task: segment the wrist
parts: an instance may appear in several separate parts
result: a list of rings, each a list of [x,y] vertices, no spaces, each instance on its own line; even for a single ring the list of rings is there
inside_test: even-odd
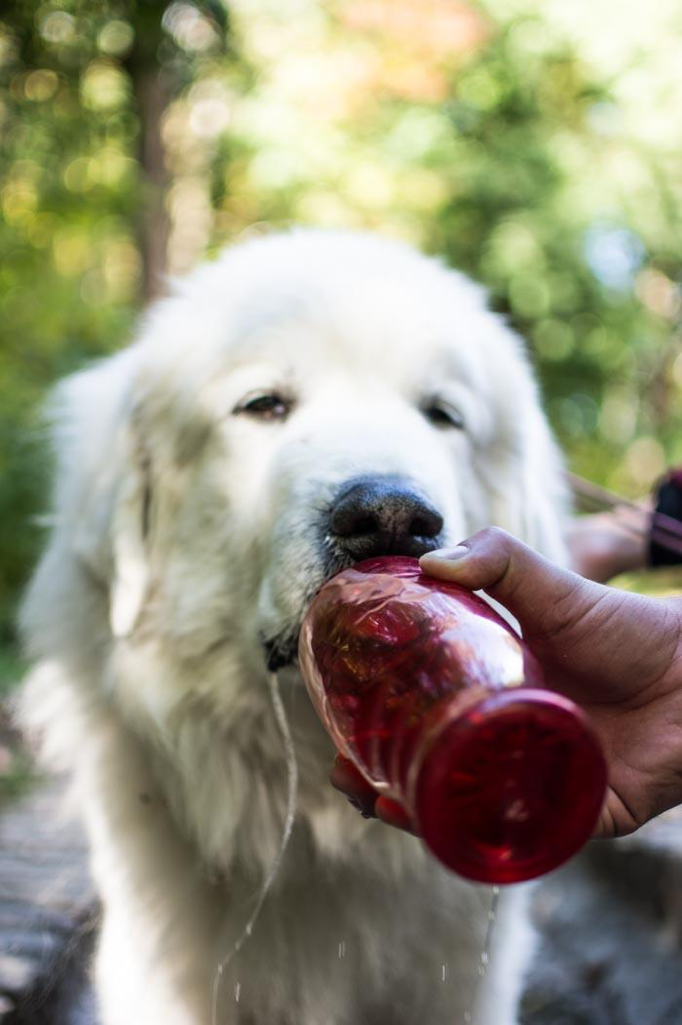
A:
[[[647,563],[649,512],[645,509],[618,508],[612,511],[578,518],[570,526],[567,538],[574,570],[589,579],[603,583],[621,573],[643,568]]]

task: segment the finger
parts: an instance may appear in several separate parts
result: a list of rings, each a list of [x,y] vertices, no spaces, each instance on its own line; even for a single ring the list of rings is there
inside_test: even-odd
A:
[[[562,626],[562,619],[574,619],[598,600],[605,589],[553,564],[511,535],[497,528],[489,528],[474,535],[454,549],[434,552],[423,555],[419,563],[424,572],[438,578],[455,582],[473,590],[482,589],[504,605],[522,624],[526,632],[552,632]]]
[[[661,677],[676,652],[680,630],[680,612],[674,600],[662,601],[627,593],[587,580],[552,563],[509,534],[497,528],[489,528],[472,536],[454,550],[424,555],[420,561],[424,572],[475,590],[483,589],[515,615],[533,652],[551,675],[551,685],[581,700],[622,700],[644,692],[644,688]]]
[[[377,800],[375,806],[375,812],[378,818],[384,823],[416,835],[416,831],[407,813],[401,804],[389,798],[382,795]]]
[[[343,793],[360,812],[366,817],[375,817],[375,803],[377,799],[377,793],[356,768],[351,761],[337,754],[330,776],[330,781],[335,788]]]
[[[593,839],[612,839],[629,835],[641,827],[648,819],[658,813],[661,809],[657,811],[652,810],[650,814],[645,813],[637,814],[610,785],[593,834]]]

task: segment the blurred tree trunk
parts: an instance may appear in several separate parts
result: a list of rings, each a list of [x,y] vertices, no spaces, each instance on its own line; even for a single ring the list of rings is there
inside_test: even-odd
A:
[[[146,303],[161,292],[167,267],[167,247],[169,232],[169,219],[165,203],[169,180],[161,131],[163,116],[172,98],[172,86],[167,73],[159,62],[158,55],[163,39],[162,19],[166,4],[153,2],[138,5],[135,21],[135,45],[126,62],[132,85],[139,123],[138,157],[140,164],[142,187],[138,212],[137,234],[142,263],[141,297]]]
[[[169,219],[165,201],[169,180],[161,131],[162,119],[171,97],[171,89],[162,71],[156,66],[141,69],[132,78],[140,122],[139,155],[144,186],[142,207],[139,215],[138,232],[139,244],[142,260],[142,298],[147,302],[157,296],[162,289],[167,266],[167,247],[169,232]]]

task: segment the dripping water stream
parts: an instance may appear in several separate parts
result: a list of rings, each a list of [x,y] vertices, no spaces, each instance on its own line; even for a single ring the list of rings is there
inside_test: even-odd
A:
[[[500,891],[499,886],[493,886],[490,906],[488,912],[484,940],[477,967],[477,973],[469,1009],[463,1014],[463,1025],[471,1025],[474,1019],[474,1010],[479,989],[487,973],[490,958],[490,954],[494,928],[496,922]]]
[[[287,770],[287,801],[284,825],[279,846],[269,871],[262,885],[253,911],[237,940],[216,967],[213,986],[211,1019],[212,1025],[218,1025],[220,989],[225,970],[239,952],[246,941],[251,937],[254,926],[270,889],[280,868],[294,825],[298,785],[298,765],[294,745],[288,720],[281,696],[277,677],[273,672],[268,679],[270,697],[278,728],[282,738]],[[237,1004],[240,998],[241,984],[237,980],[234,991],[234,999]]]

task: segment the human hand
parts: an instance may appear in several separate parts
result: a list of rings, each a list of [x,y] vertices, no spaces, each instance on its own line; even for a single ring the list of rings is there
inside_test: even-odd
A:
[[[478,533],[453,550],[444,550],[421,557],[423,572],[486,593],[506,607],[520,623],[525,641],[542,666],[548,685],[579,703],[587,712],[601,740],[609,768],[609,786],[595,835],[610,838],[630,833],[661,812],[682,802],[682,599],[651,599],[599,585],[559,568],[502,530],[491,528]],[[374,815],[391,825],[409,829],[409,820],[400,805],[375,791],[347,759],[338,757],[331,780],[366,815]]]
[[[542,666],[548,686],[569,696],[586,710],[602,742],[609,769],[609,787],[595,835],[610,837],[628,834],[659,813],[682,802],[682,599],[646,598],[597,584],[557,567],[505,532],[492,527],[471,537],[456,549],[422,556],[422,571],[476,590],[481,589],[505,606],[519,621],[525,641]]]
[[[408,832],[413,832],[410,820],[400,803],[378,793],[362,775],[352,762],[341,755],[337,755],[332,770],[330,778],[332,785],[345,794],[362,815],[367,818],[378,818],[385,823]]]

